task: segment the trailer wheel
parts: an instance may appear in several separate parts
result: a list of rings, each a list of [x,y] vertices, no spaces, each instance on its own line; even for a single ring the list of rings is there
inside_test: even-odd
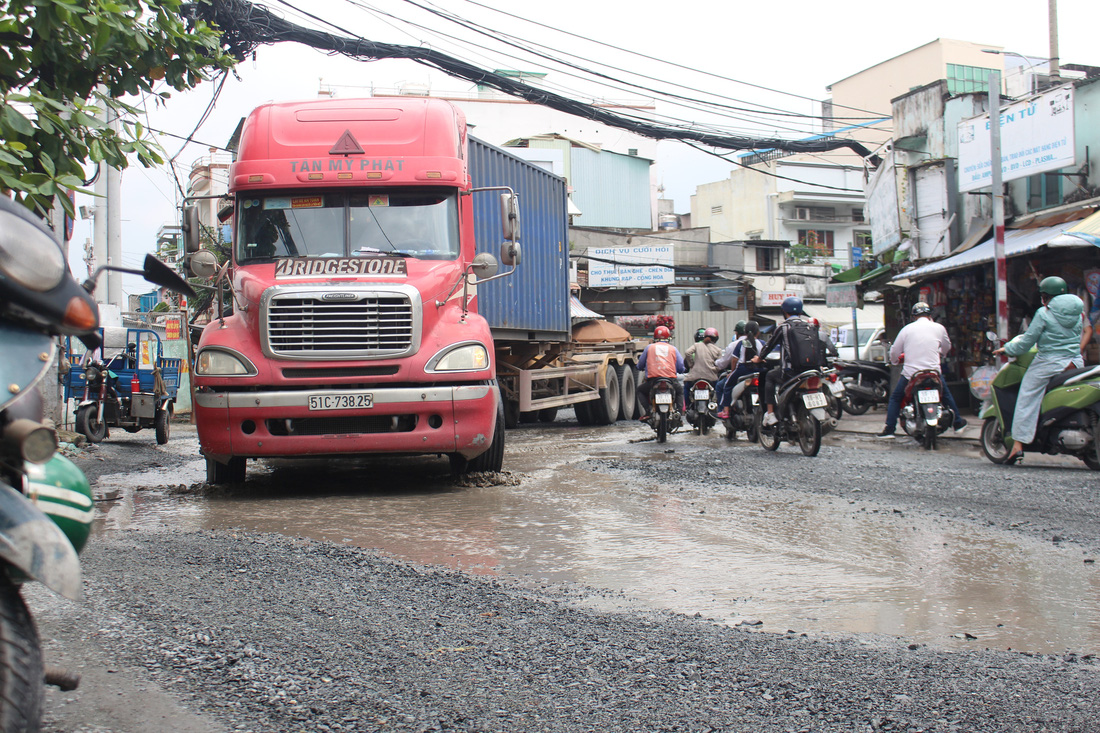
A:
[[[637,401],[635,371],[631,364],[625,364],[618,367],[618,372],[620,384],[620,419],[631,421],[637,416]]]
[[[504,421],[506,429],[513,429],[520,423],[520,411],[518,401],[514,401],[502,398],[503,402],[504,416]]]
[[[595,403],[592,401],[574,403],[574,410],[578,424],[587,426],[595,423],[593,416],[593,407]]]
[[[558,412],[558,407],[549,407],[538,411],[537,416],[538,421],[544,423],[553,423],[556,419]]]
[[[592,403],[595,422],[601,425],[611,424],[618,420],[620,407],[620,387],[617,370],[609,366],[606,372],[606,387],[599,390],[600,399]]]

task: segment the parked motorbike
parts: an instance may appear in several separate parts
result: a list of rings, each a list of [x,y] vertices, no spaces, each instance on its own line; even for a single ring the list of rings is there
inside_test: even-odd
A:
[[[717,406],[715,388],[714,384],[706,380],[697,380],[690,387],[690,395],[687,401],[686,416],[687,422],[693,427],[695,435],[707,435],[717,421]]]
[[[762,380],[760,374],[755,372],[742,375],[734,386],[731,393],[731,404],[729,408],[729,417],[724,422],[726,429],[726,440],[733,441],[738,431],[745,431],[750,442],[756,442],[758,438],[756,420],[755,409],[762,401],[761,394]]]
[[[672,379],[662,378],[654,383],[650,391],[650,408],[648,412],[648,422],[657,434],[657,443],[663,443],[667,440],[667,436],[682,427],[683,423],[682,414],[675,403],[675,385]]]
[[[1050,380],[1041,404],[1038,426],[1034,440],[1025,446],[1025,451],[1071,455],[1080,459],[1092,470],[1100,470],[1100,378],[1100,365],[1066,370]],[[998,464],[1006,463],[1013,442],[1005,426],[1011,427],[1021,381],[1036,353],[1033,349],[1004,364],[993,380],[990,404],[982,412],[983,423],[980,438],[981,449],[989,460]]]
[[[777,403],[775,407],[775,414],[778,420],[777,424],[770,426],[763,425],[764,405],[756,407],[756,423],[760,443],[766,450],[775,451],[784,440],[798,443],[805,456],[816,456],[820,449],[823,422],[829,419],[826,409],[828,400],[823,391],[821,371],[815,369],[802,372],[781,384],[777,390]]]
[[[915,373],[910,379],[902,399],[899,419],[901,426],[905,433],[916,439],[928,450],[934,450],[938,436],[946,431],[955,422],[956,417],[951,409],[944,404],[942,397],[942,382],[940,372],[933,370],[923,370]]]
[[[875,405],[888,405],[890,394],[890,366],[882,362],[855,360],[838,360],[833,363],[845,388],[845,394],[840,406],[852,415],[863,415]]]
[[[99,347],[99,309],[90,295],[95,278],[81,286],[72,277],[61,248],[40,221],[25,208],[0,195],[0,350],[0,382],[7,387],[0,399],[0,645],[0,715],[4,730],[39,730],[43,681],[73,690],[80,679],[62,671],[45,673],[37,630],[21,595],[22,584],[31,579],[72,600],[81,597],[81,582],[78,555],[90,532],[94,511],[92,492],[82,472],[65,457],[55,454],[59,443],[55,429],[45,424],[45,401],[37,385],[53,367],[57,335],[77,336],[89,350]],[[143,271],[152,282],[193,294],[185,281],[150,255]],[[135,271],[111,266],[126,273]]]

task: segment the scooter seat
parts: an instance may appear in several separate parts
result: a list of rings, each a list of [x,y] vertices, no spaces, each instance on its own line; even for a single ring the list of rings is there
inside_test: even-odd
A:
[[[1049,391],[1065,384],[1069,381],[1078,376],[1094,372],[1100,377],[1100,367],[1095,366],[1076,368],[1066,370],[1051,378],[1045,390]]]

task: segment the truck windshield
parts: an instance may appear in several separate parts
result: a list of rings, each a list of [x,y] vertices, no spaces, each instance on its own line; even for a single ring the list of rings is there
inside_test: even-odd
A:
[[[239,199],[236,261],[243,262],[288,257],[340,257],[385,254],[389,253],[424,259],[455,259],[459,252],[456,192],[435,189],[373,189],[369,192],[332,192],[303,195],[242,195]]]

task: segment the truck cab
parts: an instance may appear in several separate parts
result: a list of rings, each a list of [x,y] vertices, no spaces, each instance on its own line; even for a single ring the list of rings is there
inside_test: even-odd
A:
[[[231,293],[232,312],[222,312],[204,329],[196,351],[194,410],[209,482],[243,481],[247,458],[422,454],[448,455],[455,472],[501,470],[504,442],[503,415],[490,328],[477,311],[476,275],[492,276],[498,263],[476,256],[465,119],[458,109],[443,100],[386,98],[267,104],[253,111],[241,126],[236,159],[230,169],[232,259],[223,283]],[[188,250],[198,249],[195,237],[188,235]]]

